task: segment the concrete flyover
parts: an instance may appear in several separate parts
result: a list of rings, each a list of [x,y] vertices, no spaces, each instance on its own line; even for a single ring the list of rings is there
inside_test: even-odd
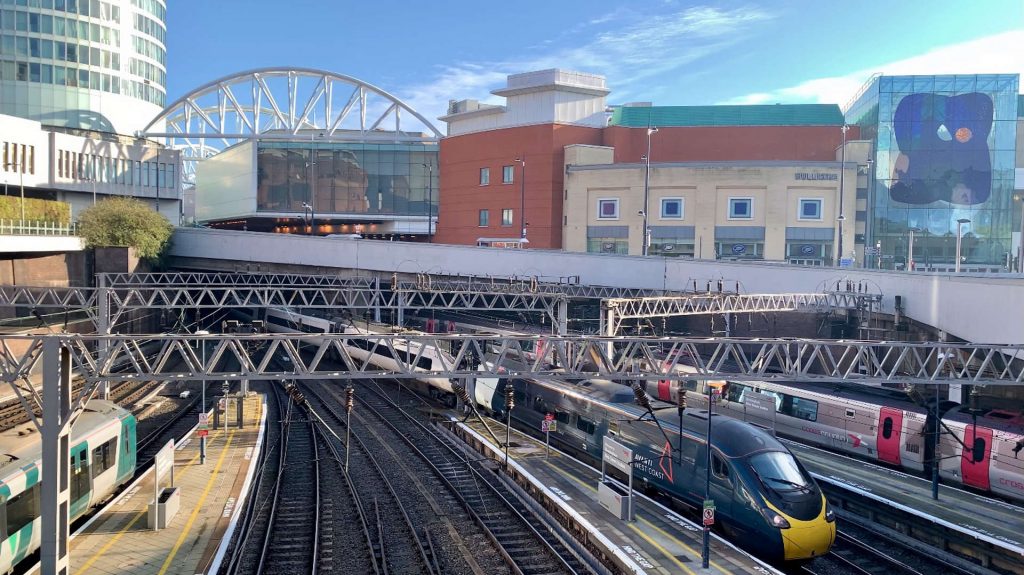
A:
[[[901,296],[904,313],[910,318],[970,342],[1024,344],[1024,276],[913,273],[854,269],[820,268],[767,263],[751,263],[578,253],[540,250],[507,250],[477,247],[270,234],[180,227],[175,231],[171,254],[177,267],[266,272],[303,270],[307,273],[348,269],[369,273],[388,272],[509,277],[537,276],[541,281],[554,281],[569,276],[579,276],[581,284],[668,290],[692,289],[695,280],[700,290],[710,282],[724,279],[728,288],[737,280],[743,293],[801,293],[836,289],[836,283],[849,281],[883,295],[880,312],[895,313],[895,296]]]

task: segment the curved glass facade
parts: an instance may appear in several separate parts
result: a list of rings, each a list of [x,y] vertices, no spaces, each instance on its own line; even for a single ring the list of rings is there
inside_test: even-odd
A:
[[[142,128],[166,103],[166,10],[163,0],[0,0],[0,113],[32,119],[43,124],[130,134]]]
[[[303,202],[312,205],[317,214],[357,214],[403,216],[425,216],[437,213],[438,183],[438,149],[436,144],[386,143],[317,143],[313,147],[308,143],[260,141],[257,148],[257,211],[264,212],[303,214]]]
[[[906,261],[910,232],[914,233],[914,261],[917,266],[950,265],[955,261],[958,220],[971,220],[963,224],[962,259],[967,265],[1002,266],[1015,249],[1012,244],[1014,173],[1019,79],[1017,75],[947,75],[943,76],[884,76],[873,79],[846,113],[847,122],[861,126],[861,137],[873,139],[873,160],[869,196],[868,245],[881,246],[883,268]]]

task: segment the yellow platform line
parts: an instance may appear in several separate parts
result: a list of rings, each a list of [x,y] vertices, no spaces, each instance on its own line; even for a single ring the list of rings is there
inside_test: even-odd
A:
[[[627,524],[634,532],[660,551],[663,555],[678,566],[682,570],[691,575],[697,575],[688,566],[673,555],[660,544],[637,527],[634,523],[631,522]]]
[[[655,525],[650,521],[641,517],[638,513],[634,512],[637,517],[637,520],[657,531],[664,537],[674,542],[695,557],[700,557],[701,554],[681,540]],[[559,474],[593,492],[597,492],[596,488],[582,481],[576,477],[548,461],[544,462]],[[629,526],[681,567],[689,571],[689,569],[667,550],[644,534],[630,522]],[[712,560],[709,564],[722,573],[728,575],[729,572]]]
[[[84,564],[75,570],[76,573],[84,573],[101,557],[126,533],[132,529],[148,512],[148,505],[137,513],[130,521]],[[199,458],[198,452],[184,467],[180,473],[179,477],[185,473]],[[230,442],[230,437],[222,452],[222,458]],[[217,464],[219,469],[220,463]]]
[[[227,454],[234,437],[236,430],[232,429],[229,433],[213,472],[205,487],[203,492],[194,509],[177,540],[171,550],[160,569],[157,575],[164,575],[169,568],[171,563],[179,550],[185,539],[190,535],[190,531],[200,511],[203,511],[203,505],[211,490],[216,480],[219,479],[218,474]]]

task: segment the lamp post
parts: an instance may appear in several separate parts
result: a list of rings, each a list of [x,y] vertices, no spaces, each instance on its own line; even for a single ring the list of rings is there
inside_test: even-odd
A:
[[[1019,242],[1017,258],[1017,269],[1018,273],[1024,273],[1024,192],[1014,194],[1014,199],[1021,202],[1021,224],[1019,232],[1020,239]]]
[[[839,266],[841,262],[843,251],[843,225],[845,220],[844,207],[844,193],[845,171],[846,147],[846,135],[850,125],[844,124],[841,129],[842,133],[841,163],[840,170],[839,207],[839,214],[837,218],[838,224],[838,247],[835,265]]]
[[[962,228],[963,224],[971,223],[971,220],[966,218],[961,218],[957,220],[957,237],[956,250],[955,273],[959,274],[961,270],[961,266],[962,234]]]
[[[303,201],[302,206],[304,210],[303,219],[305,225],[305,214],[307,210],[310,215],[309,222],[310,220],[310,228],[309,235],[313,235],[315,223],[314,224],[315,213],[313,209],[313,206]]]
[[[432,164],[428,163],[422,163],[421,165],[427,168],[428,172],[428,243],[432,243],[432,219],[433,215],[432,204]]]
[[[712,453],[712,445],[711,441],[712,429],[713,387],[709,384],[707,385],[708,415],[708,420],[706,440],[707,453],[706,464],[705,491],[705,506],[711,499],[711,493],[710,489],[711,481]],[[707,569],[709,565],[710,545],[710,525],[705,522],[703,526],[702,541],[702,568]]]
[[[206,414],[206,391],[207,383],[205,377],[202,381],[201,402],[200,408],[202,413]],[[206,457],[206,436],[202,435],[200,438],[200,463],[205,465]],[[205,347],[206,349],[206,340],[199,340],[202,347],[202,359],[204,373],[206,370],[205,362],[206,358]],[[197,330],[194,335],[206,336],[211,334],[210,332],[205,330]]]
[[[520,238],[523,243],[527,243],[527,225],[525,217],[525,190],[526,168],[525,153],[522,158],[515,158],[514,161],[522,165],[521,195],[521,207],[520,211],[521,225],[521,234]]]
[[[647,153],[641,157],[645,163],[644,184],[642,242],[642,255],[647,257],[649,249],[650,241],[649,216],[649,189],[650,169],[651,147],[651,138],[652,134],[657,132],[658,128],[649,126],[646,131],[647,139]]]
[[[906,271],[914,271],[913,249],[914,245],[914,236],[915,232],[921,232],[922,230],[916,227],[912,227],[907,231],[909,232],[908,245],[908,253],[906,263]]]

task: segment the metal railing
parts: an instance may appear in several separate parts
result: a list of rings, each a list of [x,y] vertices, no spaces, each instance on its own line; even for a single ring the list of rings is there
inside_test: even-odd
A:
[[[74,236],[78,235],[78,222],[66,223],[49,221],[31,220],[0,219],[0,235],[24,235],[47,236]]]

